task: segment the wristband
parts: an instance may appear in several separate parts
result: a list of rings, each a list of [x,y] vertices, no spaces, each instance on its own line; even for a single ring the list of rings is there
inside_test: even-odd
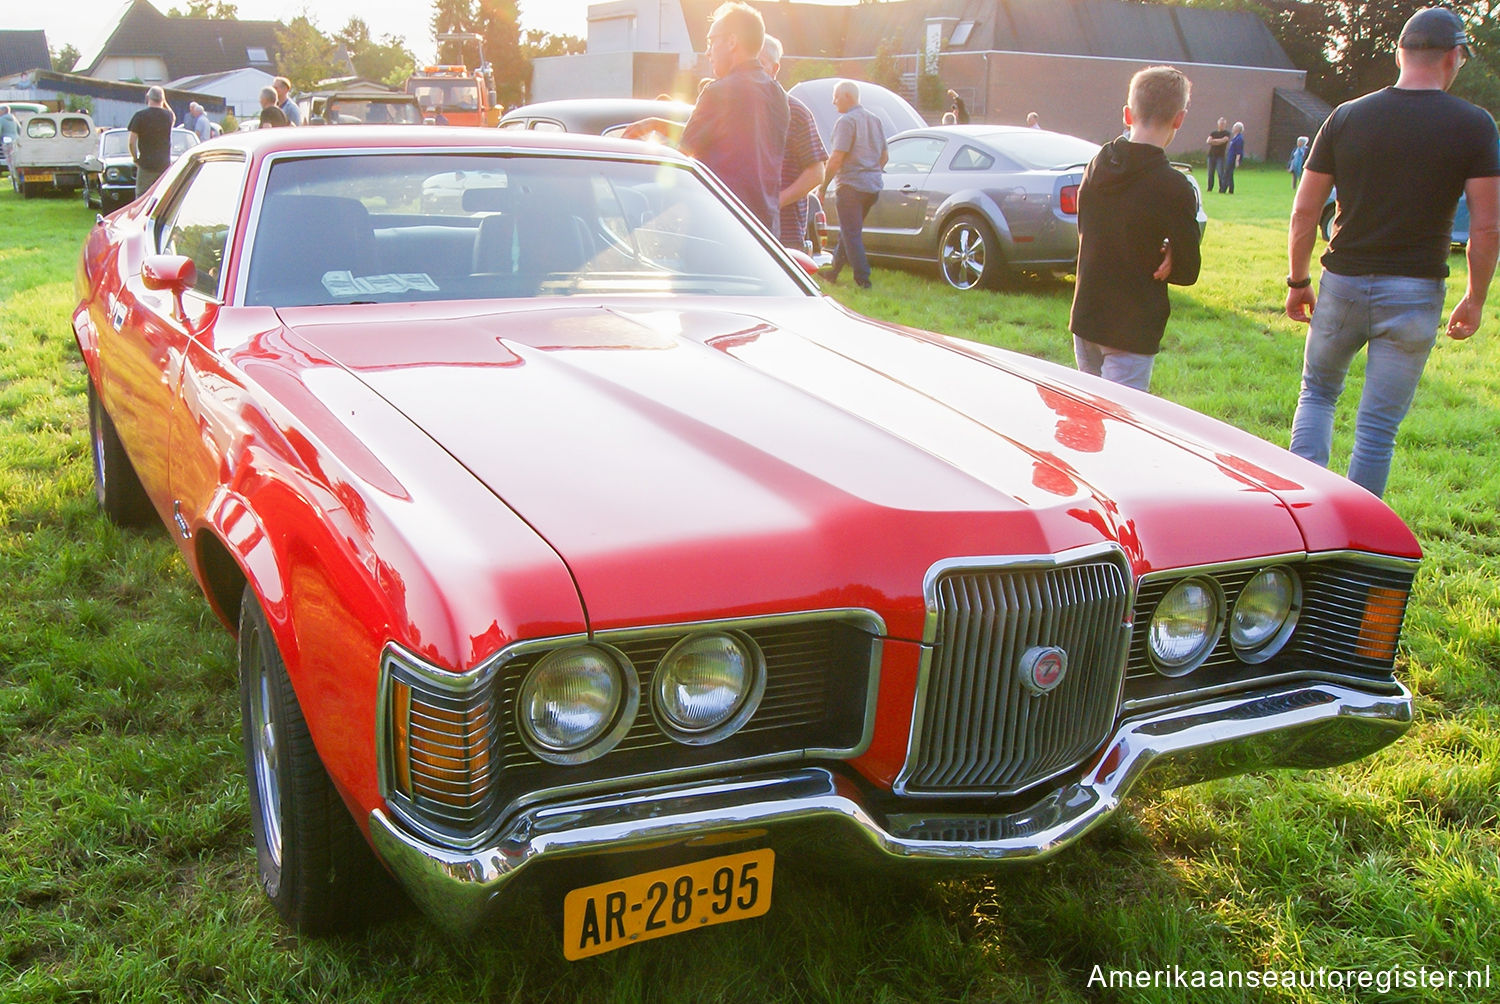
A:
[[[1294,280],[1289,277],[1286,280],[1286,284],[1289,289],[1303,289],[1309,287],[1312,282],[1311,276],[1298,280]]]

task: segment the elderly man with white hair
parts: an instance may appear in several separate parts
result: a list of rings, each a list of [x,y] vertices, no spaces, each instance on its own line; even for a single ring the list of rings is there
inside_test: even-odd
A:
[[[797,97],[787,94],[789,115],[780,178],[780,226],[778,234],[783,246],[802,251],[807,230],[807,196],[822,183],[827,155],[811,111]],[[766,34],[758,59],[766,72],[773,80],[777,78],[783,53],[782,43],[774,35]]]
[[[825,201],[830,182],[836,183],[835,203],[839,219],[840,239],[829,274],[830,279],[836,281],[845,262],[851,265],[856,285],[867,289],[871,287],[870,269],[864,248],[862,231],[865,216],[874,205],[883,186],[883,171],[888,154],[882,121],[859,103],[859,87],[853,81],[841,80],[834,87],[833,102],[840,114],[833,131],[823,187]]]
[[[175,115],[167,105],[163,87],[153,85],[146,90],[147,107],[135,113],[128,125],[129,135],[128,146],[136,167],[135,195],[137,199],[145,193],[170,164],[171,131],[175,123]]]
[[[184,120],[184,126],[193,131],[200,141],[206,141],[212,137],[212,124],[208,118],[202,105],[195,101],[189,104],[189,111]]]

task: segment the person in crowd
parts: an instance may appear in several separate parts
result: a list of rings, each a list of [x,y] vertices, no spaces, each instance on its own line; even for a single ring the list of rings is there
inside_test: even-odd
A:
[[[1410,407],[1441,322],[1453,219],[1460,194],[1467,194],[1470,221],[1465,292],[1449,316],[1445,333],[1454,340],[1468,339],[1478,330],[1500,247],[1500,139],[1488,112],[1446,92],[1469,57],[1471,43],[1464,22],[1450,9],[1429,6],[1411,15],[1398,38],[1396,84],[1339,105],[1317,132],[1310,149],[1289,222],[1286,314],[1308,325],[1300,391],[1291,433],[1290,451],[1326,467],[1329,461],[1335,408],[1353,357],[1363,348],[1366,354],[1365,374],[1347,477],[1378,497],[1385,492],[1398,429]],[[1339,193],[1340,225],[1324,253],[1318,295],[1313,295],[1310,261],[1320,214],[1334,185]]]
[[[9,170],[12,149],[19,135],[19,122],[12,112],[8,104],[0,104],[0,159],[3,159]]]
[[[1296,145],[1289,158],[1287,168],[1292,177],[1292,186],[1294,193],[1300,184],[1309,147],[1309,137],[1304,135],[1297,137]]]
[[[802,101],[788,94],[788,123],[781,170],[779,203],[780,207],[778,235],[783,245],[796,250],[803,250],[807,226],[807,196],[822,184],[827,155],[811,111]],[[780,40],[766,33],[759,57],[762,67],[774,81],[778,76],[783,50]]]
[[[841,238],[827,276],[836,282],[845,262],[851,266],[856,286],[867,289],[871,287],[871,273],[863,242],[863,226],[865,217],[876,201],[883,186],[883,170],[889,156],[882,121],[859,102],[859,86],[851,80],[840,80],[834,87],[833,102],[840,114],[831,137],[831,151],[825,172],[822,197],[825,203],[830,182],[837,182],[836,204]]]
[[[702,91],[691,115],[683,125],[656,116],[633,122],[623,133],[625,138],[645,138],[655,132],[665,136],[680,136],[678,148],[705,164],[773,234],[780,230],[781,173],[790,115],[786,92],[766,72],[758,59],[766,36],[760,12],[741,2],[726,2],[716,9],[708,33],[708,55],[715,78]]]
[[[212,124],[201,104],[195,101],[189,104],[189,111],[184,120],[184,126],[194,132],[201,142],[212,138],[213,132]]]
[[[290,96],[291,84],[287,77],[279,76],[273,79],[272,85],[275,90],[276,102],[286,119],[286,125],[299,126],[303,124],[302,110]]]
[[[1224,172],[1227,150],[1231,135],[1227,127],[1227,120],[1221,116],[1217,121],[1217,126],[1207,137],[1207,181],[1205,192],[1213,192],[1217,183],[1219,191],[1224,191]]]
[[[1231,136],[1226,151],[1225,161],[1221,174],[1221,191],[1225,191],[1229,194],[1234,194],[1234,176],[1237,169],[1243,161],[1244,151],[1244,123],[1236,121],[1231,128]]]
[[[146,90],[147,107],[136,112],[128,124],[128,147],[136,168],[135,194],[137,198],[145,193],[170,164],[171,131],[175,123],[175,115],[167,105],[163,88],[153,85]]]
[[[1029,128],[1036,129],[1040,129],[1039,114],[1034,111],[1030,111],[1026,117],[1026,123]]]
[[[262,87],[259,98],[261,108],[259,120],[259,129],[290,126],[285,114],[277,102],[277,94],[274,87]]]
[[[966,104],[960,95],[954,89],[948,89],[947,94],[950,101],[949,111],[953,113],[958,124],[969,124],[970,116]]]
[[[1164,153],[1185,120],[1191,85],[1187,77],[1175,67],[1154,65],[1133,75],[1122,115],[1131,137],[1117,139],[1103,147],[1085,169],[1078,196],[1079,258],[1070,323],[1078,370],[1143,391],[1149,391],[1151,374],[1170,313],[1167,284],[1190,285],[1197,281],[1201,264],[1196,195],[1188,178],[1171,166]]]

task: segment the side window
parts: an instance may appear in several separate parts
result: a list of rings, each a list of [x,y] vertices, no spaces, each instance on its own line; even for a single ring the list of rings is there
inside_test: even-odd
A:
[[[978,171],[987,170],[994,165],[995,158],[971,146],[964,146],[955,154],[950,169],[957,171]]]
[[[35,117],[27,121],[26,134],[29,138],[50,138],[57,135],[57,124],[53,119]]]
[[[885,173],[925,173],[930,171],[944,148],[947,141],[941,138],[920,136],[897,140],[888,145],[888,161],[885,169]]]
[[[566,131],[561,123],[551,120],[538,119],[532,122],[531,127],[532,131],[551,132],[562,132]]]
[[[88,120],[75,116],[70,116],[62,120],[61,129],[63,136],[71,138],[82,138],[89,137],[93,131]]]
[[[161,235],[159,249],[162,254],[185,255],[194,261],[197,271],[196,289],[210,297],[217,295],[230,228],[238,208],[243,182],[244,164],[237,160],[208,160],[199,164],[180,196],[161,220],[158,231]]]

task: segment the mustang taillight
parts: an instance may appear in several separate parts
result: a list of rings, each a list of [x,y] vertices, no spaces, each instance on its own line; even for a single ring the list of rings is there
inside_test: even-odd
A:
[[[1059,208],[1064,214],[1076,215],[1078,211],[1078,201],[1079,185],[1068,185],[1061,188],[1059,198]]]
[[[489,791],[496,721],[492,702],[477,695],[439,695],[417,690],[403,681],[391,681],[391,724],[393,781],[398,792],[418,806],[428,802],[470,811],[482,805]]]
[[[1394,659],[1408,594],[1405,590],[1382,587],[1372,587],[1368,592],[1357,641],[1356,654],[1363,658],[1387,661]]]

